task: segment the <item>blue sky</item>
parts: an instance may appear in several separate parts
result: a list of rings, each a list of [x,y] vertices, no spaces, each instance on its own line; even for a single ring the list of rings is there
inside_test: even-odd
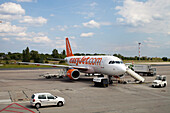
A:
[[[141,46],[141,56],[161,57],[165,56],[170,57],[170,0],[0,0],[0,21],[3,23],[0,23],[0,52],[20,52],[28,46],[32,50],[36,50],[42,53],[51,53],[54,48],[58,49],[60,53],[65,47],[65,38],[69,36],[72,47],[73,53],[99,53],[112,54],[117,53],[121,54],[125,56],[138,56],[138,42],[142,43]]]

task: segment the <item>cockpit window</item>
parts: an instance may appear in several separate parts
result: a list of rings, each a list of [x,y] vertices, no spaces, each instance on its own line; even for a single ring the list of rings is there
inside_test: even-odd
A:
[[[109,64],[123,64],[123,61],[109,61]]]
[[[114,64],[115,62],[114,61],[110,61],[109,64]]]
[[[120,61],[116,61],[115,60],[116,64],[120,64]]]

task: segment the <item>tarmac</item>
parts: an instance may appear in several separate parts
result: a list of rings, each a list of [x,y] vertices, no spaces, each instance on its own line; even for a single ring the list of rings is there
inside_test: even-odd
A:
[[[161,74],[162,75],[167,75],[167,79],[168,83],[167,87],[163,88],[152,88],[151,84],[155,77],[150,77],[144,76],[146,82],[142,84],[137,84],[133,83],[127,84],[119,84],[115,80],[113,84],[106,88],[99,87],[95,87],[92,81],[92,77],[81,76],[80,80],[73,81],[61,78],[46,79],[38,76],[46,72],[53,72],[58,70],[56,69],[48,69],[26,70],[0,70],[0,112],[5,113],[9,113],[13,111],[27,113],[25,112],[46,113],[169,113],[170,111],[170,70],[170,66],[156,66],[157,70],[157,75]],[[48,92],[58,96],[65,98],[66,104],[62,107],[52,106],[44,107],[37,109],[31,106],[29,101],[32,94],[40,92]],[[124,80],[128,80],[133,81],[134,79],[129,76],[125,76]]]

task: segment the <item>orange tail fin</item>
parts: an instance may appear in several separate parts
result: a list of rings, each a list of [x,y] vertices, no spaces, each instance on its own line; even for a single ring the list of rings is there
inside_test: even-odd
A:
[[[66,38],[66,49],[67,57],[72,56],[74,56],[72,52],[71,46],[70,45],[69,40],[70,39]]]

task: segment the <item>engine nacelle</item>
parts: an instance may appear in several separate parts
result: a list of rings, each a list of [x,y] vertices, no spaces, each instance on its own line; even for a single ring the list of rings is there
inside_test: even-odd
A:
[[[126,75],[124,74],[120,75],[115,75],[112,77],[118,78],[122,78]]]
[[[80,75],[80,72],[76,69],[70,69],[67,71],[67,75],[70,79],[75,80],[79,79]]]

